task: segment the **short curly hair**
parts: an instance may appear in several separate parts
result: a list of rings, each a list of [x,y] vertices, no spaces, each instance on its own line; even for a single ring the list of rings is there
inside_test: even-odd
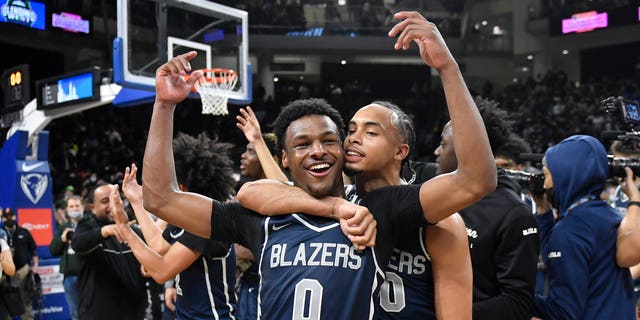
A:
[[[274,121],[272,125],[277,138],[277,147],[279,151],[284,149],[285,141],[286,131],[290,124],[294,121],[305,116],[314,115],[322,115],[328,117],[336,124],[341,141],[343,140],[345,135],[343,118],[338,111],[329,104],[326,100],[317,98],[310,98],[308,99],[302,99],[294,100],[284,107],[283,107],[278,116]]]
[[[488,99],[478,96],[474,99],[476,105],[483,120],[487,133],[492,152],[495,152],[501,149],[511,136],[512,128],[512,122],[509,118],[508,113],[504,110],[499,108],[499,103],[493,100]]]
[[[236,182],[233,176],[233,162],[229,156],[229,152],[233,145],[228,143],[223,143],[211,139],[203,132],[196,137],[191,136],[184,133],[178,133],[173,142],[174,157],[176,172],[178,183],[185,185],[189,191],[205,195],[219,201],[227,200],[230,196],[234,194],[234,187]]]
[[[508,138],[508,140],[498,149],[494,151],[494,156],[502,156],[506,158],[511,159],[517,164],[522,164],[521,154],[526,153],[531,153],[532,151],[529,143],[525,140],[516,134],[512,133]]]

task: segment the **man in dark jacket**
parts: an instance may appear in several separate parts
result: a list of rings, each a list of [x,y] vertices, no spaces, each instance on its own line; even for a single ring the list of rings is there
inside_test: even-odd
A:
[[[542,255],[548,267],[549,292],[547,296],[535,295],[535,316],[547,319],[616,319],[625,320],[635,319],[634,310],[634,300],[632,280],[628,268],[620,268],[616,262],[616,243],[618,226],[622,218],[617,212],[604,201],[599,196],[608,177],[608,161],[605,148],[598,140],[590,136],[578,135],[567,138],[547,150],[543,160],[544,184],[547,198],[537,202],[537,216],[542,242]],[[557,209],[560,219],[555,221],[551,206]]]
[[[469,240],[473,272],[474,291],[473,296],[473,319],[531,319],[539,246],[536,221],[530,210],[519,197],[519,185],[504,175],[504,171],[498,170],[498,185],[496,190],[475,204],[460,211],[461,216],[465,223]],[[475,99],[484,122],[492,150],[498,150],[508,139],[510,130],[505,111],[498,109],[495,102],[482,99]],[[440,146],[435,151],[438,165],[437,174],[444,174],[456,170],[458,165],[453,144],[453,129],[448,123],[443,129]]]
[[[81,268],[78,280],[79,295],[78,316],[80,320],[120,319],[127,320],[141,320],[144,316],[146,301],[146,291],[143,278],[140,271],[140,265],[127,245],[123,244],[109,207],[110,203],[110,186],[105,184],[96,187],[88,194],[87,199],[91,206],[94,217],[78,224],[72,244],[72,248],[79,255]]]
[[[74,195],[66,199],[66,214],[69,219],[58,227],[55,235],[50,244],[49,249],[52,256],[60,256],[60,271],[64,276],[63,284],[67,303],[72,320],[77,320],[78,294],[77,279],[80,272],[80,263],[76,254],[71,245],[76,228],[79,222],[83,219],[84,213],[84,208],[81,197]]]

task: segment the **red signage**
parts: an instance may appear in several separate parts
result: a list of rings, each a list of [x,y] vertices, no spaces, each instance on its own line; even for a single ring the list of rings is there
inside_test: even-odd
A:
[[[30,231],[35,241],[37,246],[49,245],[53,237],[53,228],[52,209],[48,208],[19,208],[17,216],[18,218],[18,224],[22,227]]]

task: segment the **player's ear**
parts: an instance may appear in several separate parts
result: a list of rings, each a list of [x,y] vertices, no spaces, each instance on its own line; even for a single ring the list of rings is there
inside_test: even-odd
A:
[[[288,158],[286,153],[284,149],[282,150],[281,151],[282,167],[286,169],[287,167],[288,169]]]
[[[409,154],[410,149],[408,144],[400,144],[397,148],[395,153],[394,155],[394,159],[401,161],[405,159]]]

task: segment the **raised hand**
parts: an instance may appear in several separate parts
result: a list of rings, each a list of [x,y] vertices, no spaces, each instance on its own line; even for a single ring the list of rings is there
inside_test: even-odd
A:
[[[629,197],[630,201],[640,201],[640,191],[638,188],[638,183],[636,183],[636,178],[633,172],[629,167],[625,167],[626,176],[625,180],[621,184],[621,188],[624,193]]]
[[[261,130],[259,122],[257,118],[251,108],[252,107],[247,106],[246,108],[240,108],[241,115],[236,116],[237,121],[236,126],[243,131],[244,134],[249,143],[253,143],[261,138]]]
[[[455,59],[454,59],[436,25],[430,22],[419,13],[415,12],[402,11],[394,14],[394,18],[402,21],[393,26],[387,35],[394,37],[399,34],[393,49],[400,50],[407,50],[413,40],[419,47],[420,54],[423,60],[427,65],[440,71],[445,68],[456,65]]]
[[[143,199],[143,195],[142,186],[138,182],[136,178],[137,170],[137,166],[132,163],[131,168],[126,167],[123,179],[122,186],[123,191],[127,200],[131,203],[137,203],[142,204]]]
[[[191,51],[173,58],[161,66],[156,71],[156,101],[165,103],[172,106],[185,99],[191,91],[195,82],[203,76],[202,70],[196,70],[189,75],[191,68],[189,61],[197,56],[197,51]],[[189,78],[185,79],[188,74]]]
[[[119,192],[119,188],[117,184],[115,185],[110,185],[111,189],[111,193],[110,195],[111,199],[110,204],[110,211],[113,216],[115,221],[117,225],[125,225],[128,227],[129,220],[126,214],[123,209],[123,202]]]

